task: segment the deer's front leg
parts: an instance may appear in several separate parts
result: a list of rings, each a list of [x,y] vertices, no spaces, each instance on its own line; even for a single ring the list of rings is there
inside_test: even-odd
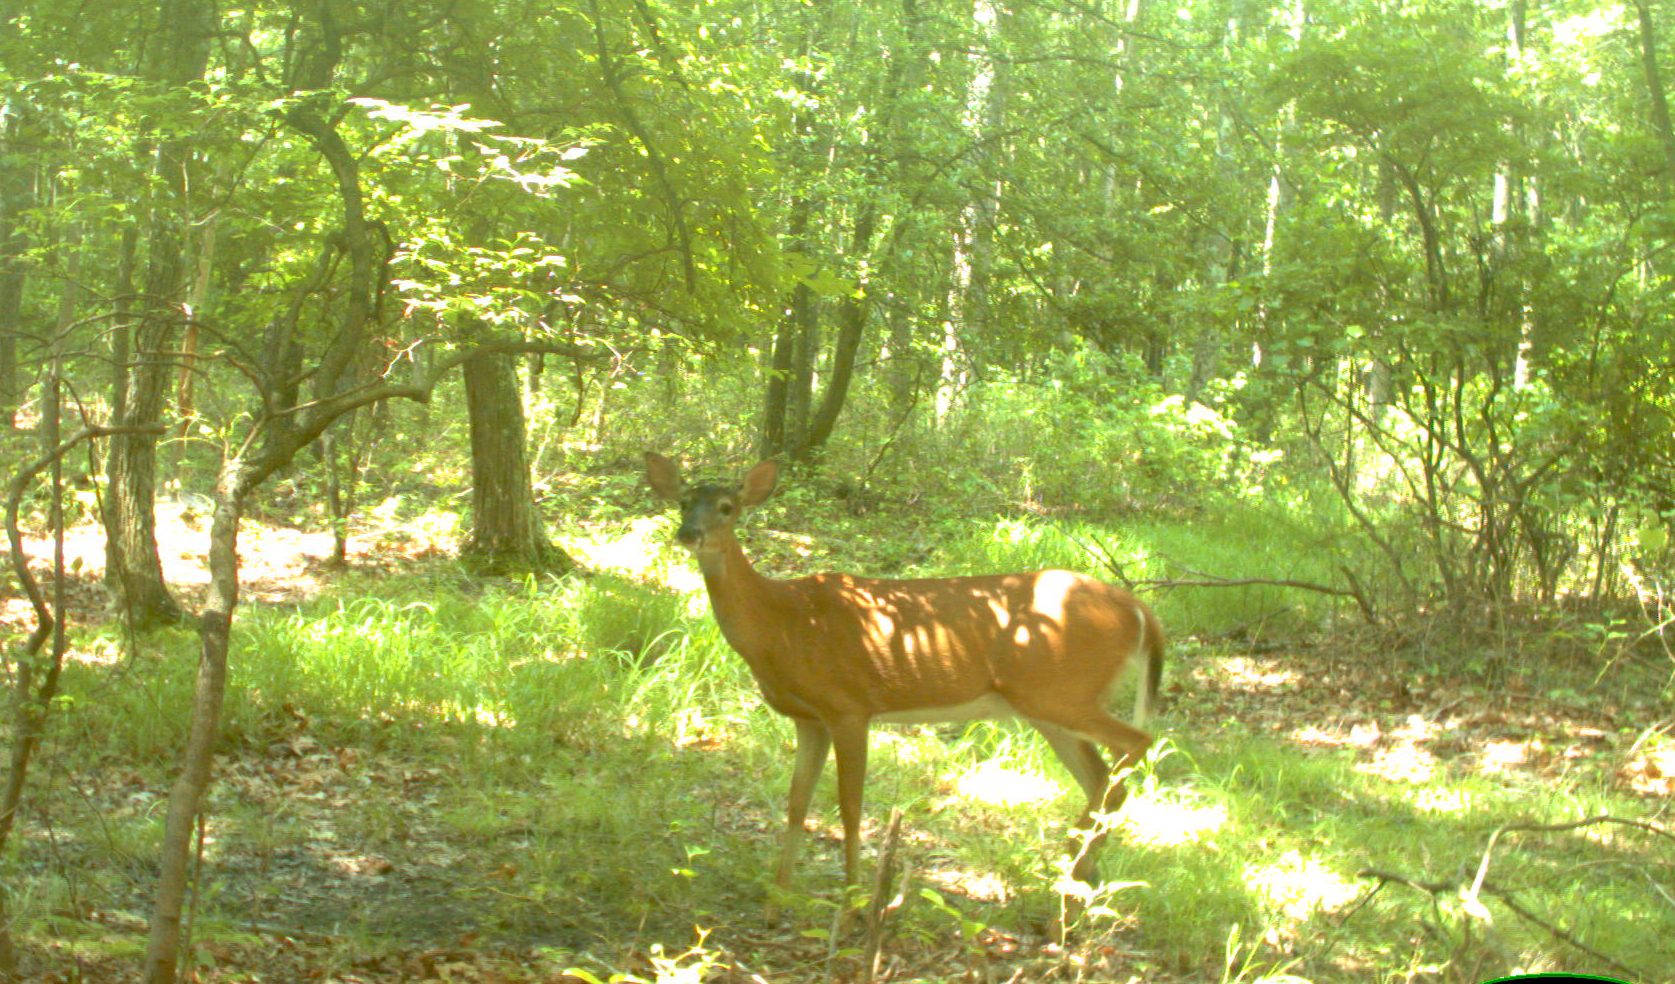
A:
[[[813,719],[794,719],[797,732],[795,759],[788,800],[786,826],[782,835],[781,853],[775,880],[775,890],[780,891],[788,890],[794,864],[800,849],[808,807],[828,755],[831,741],[825,725]],[[770,921],[778,916],[777,898],[771,894],[765,914]]]

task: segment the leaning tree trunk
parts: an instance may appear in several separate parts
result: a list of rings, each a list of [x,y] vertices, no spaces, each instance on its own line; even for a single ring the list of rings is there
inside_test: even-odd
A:
[[[525,447],[525,423],[516,371],[516,356],[498,354],[479,354],[464,363],[472,455],[473,483],[473,529],[461,553],[474,567],[485,572],[570,570],[574,565],[568,554],[548,541],[534,499]]]

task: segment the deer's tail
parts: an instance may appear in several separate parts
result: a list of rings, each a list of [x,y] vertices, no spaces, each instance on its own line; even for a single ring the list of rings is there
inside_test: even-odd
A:
[[[1144,650],[1146,658],[1145,675],[1137,691],[1134,713],[1134,721],[1137,726],[1143,726],[1157,712],[1159,705],[1167,639],[1161,624],[1149,607],[1141,603],[1137,604],[1141,625],[1140,647]]]

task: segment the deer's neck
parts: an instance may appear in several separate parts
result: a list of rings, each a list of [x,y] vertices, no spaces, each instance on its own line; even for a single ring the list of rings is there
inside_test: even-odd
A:
[[[783,585],[757,573],[735,537],[728,536],[723,542],[699,555],[699,561],[712,607],[719,626],[728,643],[754,666],[759,655],[771,647],[770,626],[776,623],[769,611],[784,592]]]

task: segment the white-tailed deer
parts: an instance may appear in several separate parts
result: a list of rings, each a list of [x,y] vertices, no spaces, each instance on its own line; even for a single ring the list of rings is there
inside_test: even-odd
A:
[[[749,471],[738,488],[711,484],[685,489],[676,464],[661,455],[646,454],[648,484],[659,497],[679,502],[682,520],[676,538],[697,557],[717,621],[727,642],[746,660],[769,706],[796,722],[797,747],[776,884],[788,888],[811,796],[830,749],[835,748],[846,882],[856,883],[869,723],[958,721],[989,717],[1022,717],[1041,732],[1089,798],[1087,812],[1117,810],[1126,794],[1095,745],[1111,749],[1118,771],[1136,764],[1152,742],[1151,735],[1112,716],[1106,706],[1130,656],[1144,652],[1147,662],[1134,716],[1141,725],[1156,701],[1164,652],[1164,632],[1150,608],[1127,592],[1086,576],[1059,570],[1003,575],[901,580],[870,579],[830,573],[779,581],[757,574],[733,533],[741,511],[767,500],[776,485],[777,466],[766,460]],[[1091,881],[1095,860],[1091,849],[1083,851],[1074,875]]]

